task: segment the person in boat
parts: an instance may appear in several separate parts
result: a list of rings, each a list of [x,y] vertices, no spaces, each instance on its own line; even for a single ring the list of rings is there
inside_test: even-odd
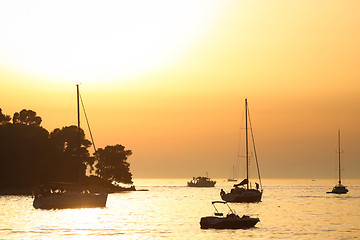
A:
[[[259,190],[259,184],[255,182],[256,188],[256,190]]]
[[[223,196],[225,193],[226,192],[222,189],[221,188],[220,195],[221,196]]]

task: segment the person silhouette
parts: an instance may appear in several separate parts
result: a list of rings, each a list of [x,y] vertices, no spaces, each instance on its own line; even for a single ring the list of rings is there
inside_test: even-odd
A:
[[[221,196],[223,196],[225,193],[226,192],[222,189],[221,188],[220,195]]]

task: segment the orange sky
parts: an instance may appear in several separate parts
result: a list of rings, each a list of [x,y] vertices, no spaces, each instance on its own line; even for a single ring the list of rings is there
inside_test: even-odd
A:
[[[25,1],[20,4],[0,2],[0,107],[6,115],[25,109],[35,110],[43,119],[43,126],[50,131],[55,128],[76,123],[76,83],[81,83],[80,88],[97,146],[121,144],[134,151],[129,160],[134,177],[183,177],[188,178],[208,172],[211,177],[230,177],[238,146],[239,130],[244,109],[244,99],[248,98],[261,170],[263,177],[336,178],[337,129],[341,128],[343,155],[343,178],[359,178],[360,164],[360,85],[360,30],[359,1],[150,1],[143,1],[139,4],[114,1],[64,1],[57,3],[38,1],[30,3]]]

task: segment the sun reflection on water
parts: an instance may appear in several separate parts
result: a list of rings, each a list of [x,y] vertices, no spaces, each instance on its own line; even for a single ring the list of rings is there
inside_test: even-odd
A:
[[[200,217],[213,215],[214,209],[211,204],[211,200],[220,200],[219,192],[221,188],[232,187],[228,183],[219,181],[215,188],[207,189],[198,189],[185,187],[186,181],[170,184],[170,181],[164,182],[165,186],[159,186],[157,182],[142,186],[150,191],[129,192],[109,194],[106,208],[82,209],[46,210],[33,209],[32,204],[33,199],[29,197],[10,196],[0,197],[0,239],[110,239],[157,239],[161,238],[174,239],[238,239],[240,235],[245,239],[267,239],[271,238],[282,239],[326,239],[355,238],[360,230],[360,226],[357,220],[360,215],[359,195],[360,191],[358,180],[353,183],[349,181],[348,185],[351,192],[346,196],[329,196],[325,193],[332,182],[312,182],[281,180],[266,180],[263,202],[255,204],[229,204],[240,215],[244,214],[259,217],[260,221],[255,228],[247,230],[201,230],[199,223]],[[226,214],[227,209],[220,209]],[[341,211],[332,211],[339,208]]]

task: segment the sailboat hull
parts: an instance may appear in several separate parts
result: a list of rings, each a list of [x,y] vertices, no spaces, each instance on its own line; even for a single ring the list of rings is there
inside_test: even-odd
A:
[[[65,193],[63,194],[52,194],[48,196],[35,196],[33,203],[34,208],[39,209],[55,209],[78,208],[90,208],[105,207],[107,199],[107,193]]]
[[[239,180],[230,178],[226,180],[229,182],[237,182]]]
[[[254,189],[250,189],[246,190],[246,189],[238,193],[233,192],[227,193],[221,195],[222,200],[229,202],[250,203],[256,202],[260,202],[262,198],[262,192],[259,191]]]
[[[346,186],[335,186],[332,190],[332,191],[326,193],[341,194],[346,194],[348,191],[349,190],[344,187]]]
[[[340,136],[340,128],[338,131],[338,155],[339,153],[338,160],[338,170],[339,178],[338,183],[337,185],[333,187],[332,191],[328,192],[325,193],[343,194],[346,194],[348,191],[344,185],[342,185],[341,178],[341,153]]]

